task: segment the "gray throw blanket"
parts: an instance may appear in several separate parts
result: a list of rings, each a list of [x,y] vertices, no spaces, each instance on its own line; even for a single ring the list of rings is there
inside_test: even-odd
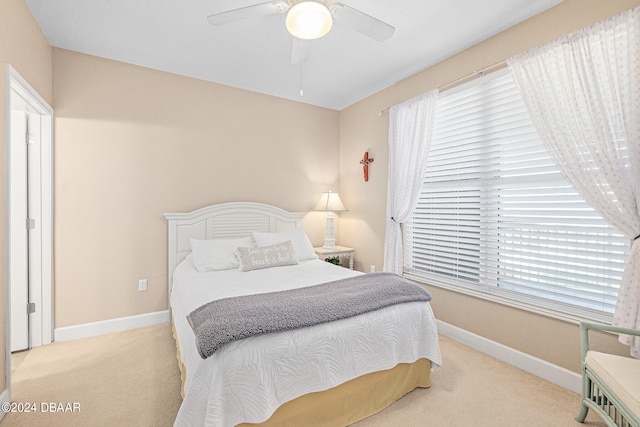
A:
[[[350,317],[383,308],[391,305],[417,301],[431,301],[431,295],[423,288],[395,274],[382,272],[366,274],[313,286],[283,291],[227,298],[210,302],[196,309],[187,316],[188,321],[194,331],[199,352],[202,358],[207,358],[223,346],[233,341],[252,336],[301,328]]]

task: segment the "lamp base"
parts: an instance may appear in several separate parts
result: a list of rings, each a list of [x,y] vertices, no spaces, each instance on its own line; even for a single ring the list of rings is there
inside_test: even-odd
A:
[[[334,220],[334,214],[329,210],[326,220],[326,226],[324,243],[323,248],[331,249],[335,248]]]

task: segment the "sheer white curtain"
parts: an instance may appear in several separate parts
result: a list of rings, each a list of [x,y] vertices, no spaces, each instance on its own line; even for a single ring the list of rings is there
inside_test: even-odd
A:
[[[401,274],[403,269],[403,241],[401,224],[409,220],[415,207],[424,175],[433,126],[438,90],[435,89],[427,93],[411,99],[390,108],[389,113],[389,152],[386,231],[384,247],[384,271]]]
[[[640,328],[640,238],[640,175],[640,8],[636,8],[543,46],[509,59],[508,64],[541,138],[565,177],[602,217],[631,240],[630,256],[620,286],[613,323],[623,327]],[[631,346],[631,356],[640,359],[640,339],[622,335],[620,341]]]

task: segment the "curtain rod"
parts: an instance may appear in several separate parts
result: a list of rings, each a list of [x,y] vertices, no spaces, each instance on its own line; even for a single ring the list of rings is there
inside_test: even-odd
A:
[[[474,78],[481,77],[489,73],[494,72],[507,67],[507,60],[503,60],[498,62],[482,68],[459,78],[444,84],[438,87],[439,92],[441,92],[450,89],[468,81]],[[391,107],[387,107],[378,112],[378,116],[382,116],[389,111]]]

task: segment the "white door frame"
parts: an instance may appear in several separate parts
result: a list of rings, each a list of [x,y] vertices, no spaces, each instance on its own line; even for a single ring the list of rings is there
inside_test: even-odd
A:
[[[30,287],[30,302],[36,303],[36,311],[30,315],[30,341],[32,346],[38,346],[50,344],[53,339],[53,170],[53,109],[10,64],[6,64],[6,120],[5,153],[7,192],[6,198],[7,240],[5,247],[7,257],[5,314],[6,318],[6,334],[7,338],[6,349],[6,367],[7,389],[9,389],[10,381],[11,340],[10,333],[10,290],[11,286],[10,279],[11,254],[9,250],[11,237],[10,196],[9,190],[11,180],[10,149],[12,105],[16,106],[18,101],[27,103],[29,110],[40,115],[41,121],[40,167],[40,194],[41,216],[40,223],[35,225],[40,227],[36,244],[41,254],[40,265],[41,285],[34,289]],[[20,100],[13,99],[18,95]]]

